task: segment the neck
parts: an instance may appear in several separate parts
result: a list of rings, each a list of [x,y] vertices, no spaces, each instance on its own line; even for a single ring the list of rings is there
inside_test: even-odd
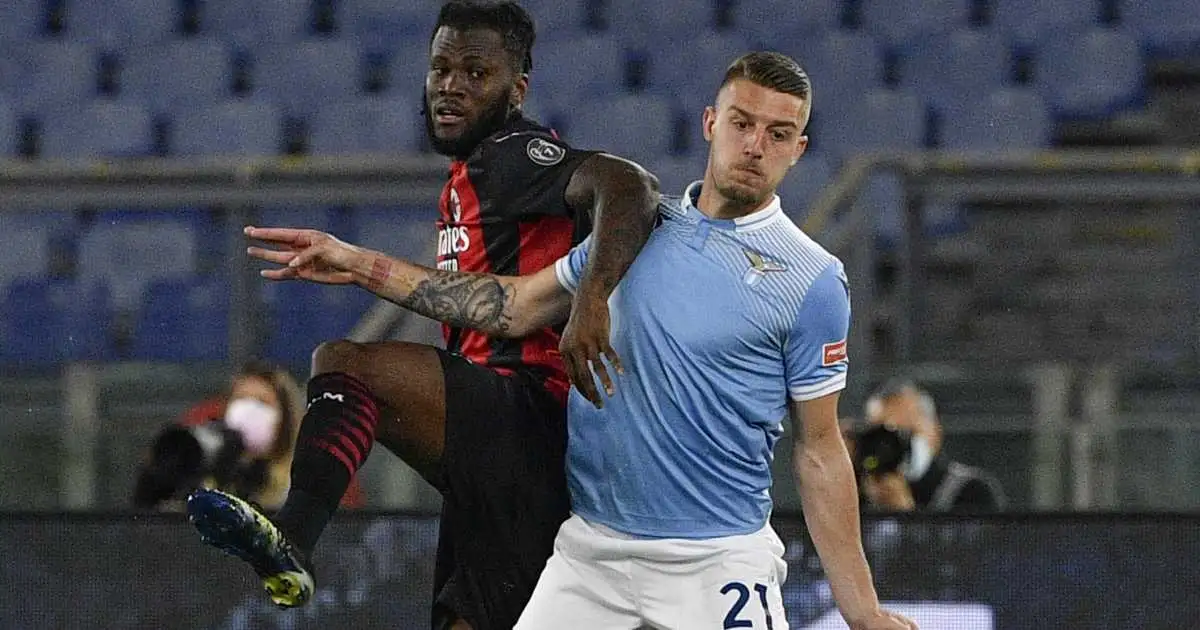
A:
[[[770,196],[760,202],[747,202],[728,198],[720,193],[711,176],[711,172],[707,172],[703,181],[699,197],[696,202],[697,209],[703,214],[711,219],[732,220],[752,214],[765,208],[771,204],[774,198]]]

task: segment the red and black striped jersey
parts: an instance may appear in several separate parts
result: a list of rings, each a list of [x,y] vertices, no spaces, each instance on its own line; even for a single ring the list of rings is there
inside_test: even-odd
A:
[[[519,116],[501,131],[484,140],[466,160],[454,160],[439,202],[437,265],[439,269],[507,275],[529,275],[553,264],[591,231],[590,217],[576,216],[565,200],[565,191],[573,173],[594,151],[575,150],[557,138],[553,131]],[[496,339],[474,330],[444,327],[447,349],[475,362],[498,370],[533,369],[544,375],[547,389],[564,397],[570,385],[558,349],[561,327],[541,329],[522,339]]]

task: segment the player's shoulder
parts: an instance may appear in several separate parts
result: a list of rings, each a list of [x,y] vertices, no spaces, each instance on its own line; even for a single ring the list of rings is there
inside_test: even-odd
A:
[[[571,145],[560,138],[552,130],[527,119],[523,119],[482,141],[480,151],[476,152],[477,160],[485,162],[500,162],[514,166],[521,165],[537,168],[545,168],[554,167],[564,162],[573,153],[578,152]]]
[[[799,271],[801,276],[811,278],[831,268],[837,273],[844,273],[841,260],[809,235],[787,216],[783,215],[767,229],[762,231],[764,245],[777,257]]]

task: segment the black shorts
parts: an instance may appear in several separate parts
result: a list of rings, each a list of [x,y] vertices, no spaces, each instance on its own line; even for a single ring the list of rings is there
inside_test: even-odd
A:
[[[530,596],[552,549],[557,530],[570,513],[565,474],[566,407],[545,388],[538,374],[522,371],[508,377],[453,354],[440,352],[446,390],[446,439],[438,485],[443,501],[435,579],[433,629],[442,630],[456,617],[464,618],[476,630],[512,630]]]

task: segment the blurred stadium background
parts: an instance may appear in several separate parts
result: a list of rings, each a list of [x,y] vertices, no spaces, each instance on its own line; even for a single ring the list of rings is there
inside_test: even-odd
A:
[[[811,148],[781,189],[785,210],[848,263],[854,296],[853,374],[842,412],[857,417],[872,385],[900,372],[921,378],[940,404],[948,454],[997,474],[1015,514],[999,517],[870,519],[866,535],[884,599],[923,605],[920,616],[932,628],[1195,628],[1200,543],[1200,208],[1200,0],[524,0],[540,28],[528,110],[579,146],[604,149],[644,162],[672,193],[701,174],[706,152],[698,121],[728,61],[750,49],[776,49],[797,57],[815,81]],[[432,261],[434,206],[446,163],[427,151],[418,110],[435,0],[3,0],[0,7],[0,506],[0,628],[186,627],[423,627],[428,585],[436,494],[380,449],[361,476],[370,511],[341,519],[317,562],[326,585],[318,607],[287,615],[266,609],[250,581],[196,543],[178,517],[125,515],[137,467],[154,432],[224,386],[233,367],[250,356],[282,361],[303,380],[309,351],[321,340],[339,337],[437,340],[437,329],[354,290],[261,283],[243,253],[242,224],[306,226],[419,261]],[[792,627],[826,627],[830,598],[799,531],[785,445],[777,453],[780,530],[790,534]]]

